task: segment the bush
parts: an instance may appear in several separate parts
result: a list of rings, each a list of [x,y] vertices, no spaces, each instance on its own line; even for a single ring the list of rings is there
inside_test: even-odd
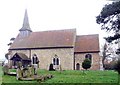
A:
[[[120,60],[119,58],[115,66],[115,70],[120,74]]]
[[[91,59],[90,61],[87,57],[82,63],[82,67],[87,70],[88,69],[91,67]]]
[[[53,64],[50,64],[49,69],[49,71],[55,71],[55,69],[53,69]]]
[[[115,61],[111,61],[110,63],[105,64],[105,70],[115,70],[115,67],[117,63],[116,59]]]

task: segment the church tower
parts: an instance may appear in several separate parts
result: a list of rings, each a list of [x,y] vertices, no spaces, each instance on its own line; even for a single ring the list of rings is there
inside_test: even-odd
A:
[[[29,36],[32,31],[30,27],[28,17],[27,10],[26,8],[25,13],[23,23],[23,25],[21,29],[20,30],[19,29],[20,33],[19,37],[25,37]]]

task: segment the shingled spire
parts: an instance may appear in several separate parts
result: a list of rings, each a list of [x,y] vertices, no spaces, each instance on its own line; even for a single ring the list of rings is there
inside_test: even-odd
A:
[[[26,8],[25,13],[23,23],[23,25],[21,29],[18,31],[20,31],[20,35],[23,36],[28,36],[32,31],[30,27],[29,22],[27,11],[27,10]]]

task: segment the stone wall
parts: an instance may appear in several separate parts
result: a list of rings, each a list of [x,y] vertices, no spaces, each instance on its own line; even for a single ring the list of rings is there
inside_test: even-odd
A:
[[[79,63],[80,65],[80,70],[84,69],[82,67],[82,63],[85,58],[85,55],[88,54],[88,53],[80,53],[75,54],[75,60],[74,57],[74,49],[72,48],[55,48],[53,49],[42,49],[26,50],[14,50],[12,51],[12,55],[16,53],[16,52],[20,53],[24,53],[25,54],[32,59],[32,57],[35,53],[36,54],[39,60],[39,68],[42,69],[47,69],[48,71],[49,67],[49,66],[52,62],[53,64],[53,59],[55,56],[56,54],[57,56],[58,57],[60,61],[60,65],[56,67],[60,68],[59,67],[61,64],[61,69],[64,70],[74,70],[74,64],[75,66],[75,70],[76,68],[76,64]],[[90,69],[93,70],[100,70],[100,58],[99,53],[90,53],[89,54],[93,55],[92,56],[92,65]]]
[[[60,61],[61,62],[59,62],[61,66],[62,70],[73,70],[74,62],[73,64],[74,60],[74,49],[72,48],[61,48],[59,49],[47,49],[33,50],[32,49],[31,54],[36,54],[39,59],[40,63],[39,61],[39,67],[42,69],[47,69],[48,70],[51,63],[53,63],[53,58],[56,57],[56,54]]]
[[[16,53],[16,52],[21,53],[23,53],[32,58],[33,55],[36,54],[39,60],[39,68],[42,69],[47,69],[48,71],[49,68],[49,66],[52,62],[53,64],[53,59],[55,56],[56,54],[57,56],[58,57],[60,61],[60,65],[58,67],[61,65],[61,69],[64,70],[73,70],[74,68],[73,69],[74,65],[74,49],[72,48],[56,48],[54,49],[41,49],[27,50],[14,50],[12,51],[12,55]]]
[[[89,53],[90,54],[92,55],[92,65],[90,69],[91,70],[100,70],[100,58],[99,53]],[[84,69],[82,67],[82,62],[84,61],[85,57],[86,54],[89,54],[87,53],[76,53],[75,56],[75,70],[76,68],[76,64],[79,63],[80,65],[80,70]]]

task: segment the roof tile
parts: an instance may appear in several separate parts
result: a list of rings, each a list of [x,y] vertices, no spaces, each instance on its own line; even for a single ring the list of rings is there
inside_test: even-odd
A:
[[[60,30],[48,31],[36,32],[32,32],[28,37],[20,38],[18,34],[18,36],[15,40],[13,44],[11,45],[10,49],[14,49],[25,48],[41,48],[56,47],[73,47],[75,42],[76,30],[74,29],[68,29],[66,30]]]
[[[78,36],[76,37],[75,48],[75,52],[98,52],[99,50],[99,35],[97,34],[93,34],[95,35],[86,35]]]

